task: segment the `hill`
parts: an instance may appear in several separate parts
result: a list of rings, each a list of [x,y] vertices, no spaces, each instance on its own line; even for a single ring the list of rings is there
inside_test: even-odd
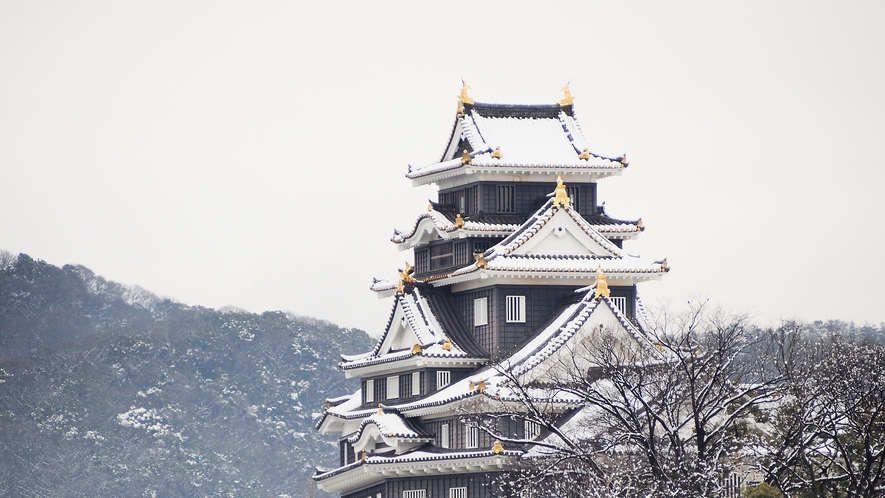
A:
[[[23,254],[16,256],[0,253],[0,495],[29,497],[210,496],[320,496],[309,479],[315,465],[328,465],[337,460],[337,441],[318,435],[312,427],[327,394],[357,389],[335,369],[340,353],[368,351],[373,342],[366,333],[280,312],[253,313],[186,306],[139,289],[104,280],[85,267],[68,265],[60,268]]]

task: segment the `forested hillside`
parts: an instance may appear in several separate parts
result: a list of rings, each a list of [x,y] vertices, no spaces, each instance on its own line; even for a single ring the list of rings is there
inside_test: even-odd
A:
[[[57,267],[24,255],[0,254],[0,496],[32,497],[209,496],[318,496],[309,479],[315,465],[332,464],[337,458],[337,441],[319,435],[312,427],[326,397],[354,391],[357,384],[346,382],[336,367],[340,353],[355,353],[371,349],[372,341],[364,332],[279,312],[252,313],[187,306],[154,295],[142,289],[108,282],[82,266]]]

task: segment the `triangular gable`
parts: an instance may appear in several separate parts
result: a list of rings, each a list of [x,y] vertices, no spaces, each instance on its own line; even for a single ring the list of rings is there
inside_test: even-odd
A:
[[[410,348],[418,339],[416,334],[408,320],[406,320],[403,304],[402,296],[397,296],[388,326],[381,338],[373,356],[382,356],[391,352]]]
[[[411,293],[397,295],[393,311],[386,330],[374,352],[374,356],[382,356],[391,352],[404,350],[413,347],[416,343],[423,348],[436,344],[442,344],[446,339],[443,329],[433,314],[427,301],[420,293],[419,289],[412,289]]]
[[[555,209],[541,226],[529,232],[530,236],[518,247],[509,254],[516,255],[550,255],[554,256],[577,255],[589,255],[609,257],[621,256],[618,248],[587,224],[582,224],[568,212],[571,208]]]

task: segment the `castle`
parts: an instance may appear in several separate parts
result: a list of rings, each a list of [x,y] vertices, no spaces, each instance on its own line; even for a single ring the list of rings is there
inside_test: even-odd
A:
[[[439,196],[407,231],[395,231],[392,241],[401,251],[413,251],[413,265],[407,264],[393,280],[374,281],[371,290],[392,301],[390,317],[373,351],[341,358],[340,367],[348,378],[359,377],[362,388],[351,394],[329,399],[316,427],[323,433],[339,435],[339,467],[318,470],[314,478],[321,489],[341,493],[342,498],[479,498],[506,495],[496,479],[514,467],[546,433],[537,423],[521,416],[514,378],[528,384],[553,378],[564,357],[603,328],[628,341],[649,342],[637,284],[667,274],[667,259],[650,261],[626,253],[623,242],[638,237],[644,228],[642,220],[619,220],[608,216],[597,198],[597,181],[621,174],[629,166],[625,156],[609,158],[594,153],[579,124],[567,85],[561,102],[549,105],[505,105],[473,102],[465,84],[459,97],[456,119],[445,151],[438,163],[410,168],[406,176],[416,185],[436,184]],[[548,399],[545,406],[566,418],[581,406],[575,399]]]

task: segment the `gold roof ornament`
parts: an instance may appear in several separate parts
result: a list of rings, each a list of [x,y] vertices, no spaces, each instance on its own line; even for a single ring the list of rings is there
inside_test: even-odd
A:
[[[607,278],[604,274],[600,267],[598,265],[597,272],[596,280],[595,299],[601,296],[606,297],[610,297],[610,291],[607,285]]]
[[[661,270],[665,272],[669,271],[668,263],[667,258],[664,258],[661,263]]]
[[[637,229],[641,231],[645,230],[644,229],[643,221],[641,218],[637,221],[636,225]]]
[[[486,385],[484,380],[480,380],[480,381],[476,388],[478,392],[482,393],[486,389]]]
[[[414,268],[407,262],[405,262],[405,267],[400,273],[400,278],[403,282],[408,283],[416,283],[416,280],[410,275],[414,272]]]
[[[578,159],[590,161],[589,160],[590,158],[590,154],[588,148],[584,148],[582,152],[580,154]]]
[[[367,458],[368,458],[368,454],[366,450],[363,450],[362,453],[361,458],[361,462],[366,462]]]
[[[416,341],[411,349],[411,353],[414,355],[418,355],[422,354],[422,349],[421,345],[417,342]]]
[[[655,346],[659,352],[663,352],[663,346],[661,342],[657,342]]]
[[[462,154],[461,163],[464,164],[471,164],[471,158],[467,149],[464,149]]]
[[[325,399],[324,405],[326,409],[331,408],[332,406],[331,402],[327,399],[326,401]]]
[[[430,202],[428,202],[427,212],[432,212],[434,209],[433,204]]]
[[[627,155],[628,154],[624,153],[619,160],[622,166],[622,168],[625,168],[629,166],[629,162],[627,160]]]
[[[566,82],[568,83],[561,89],[564,93],[564,97],[558,104],[563,107],[565,106],[569,106],[573,104],[574,98],[571,93],[569,88],[570,82]]]
[[[561,175],[557,175],[557,185],[555,191],[555,196],[553,202],[554,207],[558,206],[562,206],[569,207],[571,201],[568,195],[566,187],[562,180]]]
[[[463,104],[471,104],[471,105],[475,103],[473,99],[468,95],[468,91],[472,88],[462,79],[462,87],[460,93],[458,97],[459,101],[459,108],[463,113]]]
[[[504,448],[500,440],[496,440],[493,445],[492,449],[492,453],[495,454],[501,454],[504,452]]]
[[[475,387],[473,383],[472,380],[469,380],[468,387],[470,391],[472,391],[476,388]]]
[[[451,351],[452,349],[452,343],[449,337],[446,337],[444,342],[442,346],[442,349],[446,351]]]
[[[378,405],[377,414],[380,415],[384,415],[383,406],[380,402]]]
[[[493,152],[492,151],[491,157],[498,159],[502,159],[502,155],[500,146],[497,146]]]
[[[475,259],[476,263],[475,263],[477,268],[487,268],[487,263],[485,259],[484,254],[481,252],[474,252],[473,255]]]
[[[454,227],[457,228],[463,228],[464,224],[464,220],[459,212],[456,216],[454,223]]]

